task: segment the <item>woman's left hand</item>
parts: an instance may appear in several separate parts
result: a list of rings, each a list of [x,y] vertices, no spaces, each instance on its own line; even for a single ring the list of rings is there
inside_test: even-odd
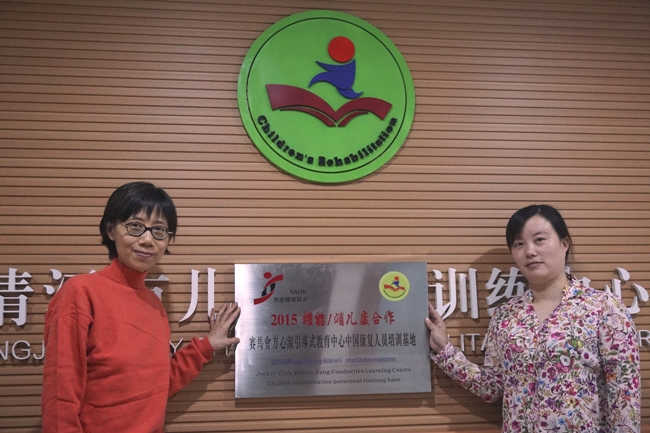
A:
[[[210,331],[208,337],[207,337],[214,350],[219,350],[235,344],[239,343],[240,339],[236,337],[229,337],[228,335],[232,326],[239,315],[241,310],[237,303],[235,302],[228,307],[225,303],[218,312],[212,311],[210,315]]]

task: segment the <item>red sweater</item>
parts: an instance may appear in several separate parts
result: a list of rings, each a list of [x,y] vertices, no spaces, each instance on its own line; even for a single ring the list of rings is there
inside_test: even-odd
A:
[[[116,259],[111,264],[98,273],[73,276],[55,295],[49,305],[45,320],[45,333],[46,357],[44,366],[42,404],[43,432],[114,432],[153,433],[162,432],[168,396],[180,390],[201,371],[203,364],[211,359],[213,350],[207,338],[194,340],[170,358],[170,330],[166,313],[160,300],[143,284],[146,274],[130,269]]]

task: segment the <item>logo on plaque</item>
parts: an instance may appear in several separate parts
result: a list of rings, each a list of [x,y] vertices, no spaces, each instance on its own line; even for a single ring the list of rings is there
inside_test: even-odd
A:
[[[243,124],[253,143],[268,160],[279,168],[297,177],[315,182],[338,183],[359,179],[382,167],[399,149],[407,137],[413,120],[415,95],[410,72],[400,52],[384,34],[372,25],[354,16],[333,11],[309,11],[290,16],[269,27],[252,45],[242,65],[238,85],[238,103]]]
[[[379,288],[380,292],[385,299],[392,301],[398,301],[404,299],[408,294],[410,287],[408,278],[402,273],[394,271],[395,272],[388,272],[381,277],[379,284]]]
[[[276,283],[283,280],[283,274],[278,274],[280,275],[273,276],[271,272],[265,272],[263,277],[267,280],[264,286],[260,297],[254,299],[254,306],[262,303],[269,299],[273,295],[276,285]]]

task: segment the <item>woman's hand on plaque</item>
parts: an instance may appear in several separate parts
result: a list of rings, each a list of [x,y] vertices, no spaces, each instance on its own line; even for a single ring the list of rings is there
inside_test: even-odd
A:
[[[442,318],[433,306],[431,302],[428,303],[429,317],[425,318],[425,323],[430,332],[429,341],[430,348],[433,352],[438,353],[445,347],[449,339],[445,324]]]
[[[210,324],[210,331],[207,338],[215,351],[226,348],[227,349],[231,346],[240,342],[239,338],[230,335],[234,332],[234,324],[239,315],[241,310],[236,302],[229,305],[224,304],[217,313],[212,309],[209,320]]]

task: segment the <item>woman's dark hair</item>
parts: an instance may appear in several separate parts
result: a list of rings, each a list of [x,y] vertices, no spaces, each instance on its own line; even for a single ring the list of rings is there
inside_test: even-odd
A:
[[[169,237],[170,241],[174,239],[177,229],[177,215],[175,206],[171,198],[163,189],[159,188],[148,182],[132,182],[121,186],[115,190],[109,198],[105,208],[103,216],[99,226],[102,242],[109,250],[109,256],[111,260],[117,257],[117,249],[114,241],[109,238],[108,234],[117,224],[126,221],[143,210],[148,218],[153,214],[164,217],[167,222],[168,228],[171,233]],[[164,254],[169,254],[167,248]]]
[[[515,212],[508,222],[506,229],[506,241],[510,251],[516,239],[521,233],[526,222],[534,216],[538,215],[549,221],[560,240],[566,239],[569,246],[565,255],[565,263],[568,262],[569,257],[572,252],[573,246],[572,240],[565,222],[562,216],[554,207],[544,204],[539,205],[530,205]]]

